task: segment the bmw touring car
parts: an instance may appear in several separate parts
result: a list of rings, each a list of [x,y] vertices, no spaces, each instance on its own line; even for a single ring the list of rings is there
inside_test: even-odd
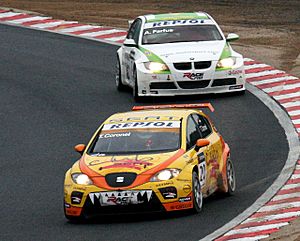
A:
[[[64,209],[66,218],[72,221],[84,219],[100,215],[146,212],[164,212],[189,209],[199,213],[202,207],[203,199],[217,191],[226,195],[231,194],[235,191],[236,185],[234,168],[230,156],[230,149],[207,115],[197,108],[214,108],[208,103],[201,104],[188,104],[145,106],[135,106],[131,112],[114,114],[102,123],[87,145],[81,144],[75,146],[75,150],[81,154],[81,158],[66,172],[64,186]]]
[[[196,12],[192,13],[184,13],[162,14],[140,16],[133,21],[123,44],[117,51],[117,66],[115,82],[118,90],[122,90],[126,86],[133,88],[133,96],[137,99],[141,96],[165,96],[184,95],[228,92],[245,91],[245,76],[243,59],[242,55],[234,51],[230,45],[231,42],[239,38],[238,34],[230,33],[226,38],[214,19],[206,13],[202,12]]]

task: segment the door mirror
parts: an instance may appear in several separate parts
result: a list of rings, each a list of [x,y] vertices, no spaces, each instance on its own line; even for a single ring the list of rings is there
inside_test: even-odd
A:
[[[82,155],[85,150],[86,146],[85,144],[79,144],[74,147],[75,151],[81,154]]]
[[[125,39],[124,43],[123,44],[124,46],[129,47],[137,47],[137,45],[133,39]]]
[[[196,143],[195,150],[198,151],[199,151],[200,148],[207,146],[210,144],[210,141],[206,139],[198,139]]]
[[[234,33],[229,33],[226,39],[227,42],[231,42],[239,39],[239,35],[238,35]]]

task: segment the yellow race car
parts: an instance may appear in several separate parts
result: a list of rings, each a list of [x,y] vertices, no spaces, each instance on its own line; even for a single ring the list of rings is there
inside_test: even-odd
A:
[[[122,213],[168,211],[191,209],[198,213],[201,209],[204,198],[217,191],[228,195],[234,192],[236,187],[236,182],[233,164],[230,158],[230,149],[208,117],[198,109],[205,108],[215,111],[210,103],[186,104],[143,106],[135,106],[130,112],[114,114],[101,124],[87,145],[81,144],[75,146],[75,150],[81,154],[81,158],[66,172],[64,186],[64,209],[66,218],[72,221],[84,219],[100,215]]]

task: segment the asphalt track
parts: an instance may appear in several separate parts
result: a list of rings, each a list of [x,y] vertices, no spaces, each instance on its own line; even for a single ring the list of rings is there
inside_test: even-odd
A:
[[[232,96],[224,95],[187,98],[168,98],[158,100],[162,103],[211,101],[216,111],[210,115],[218,128],[231,147],[237,173],[238,189],[234,196],[227,198],[213,197],[205,201],[202,213],[197,216],[181,212],[169,215],[143,215],[106,217],[86,224],[72,224],[67,222],[63,214],[63,181],[65,172],[79,156],[73,150],[73,144],[86,143],[96,128],[106,117],[115,112],[128,110],[135,104],[130,92],[116,92],[114,85],[115,46],[95,42],[71,37],[8,26],[0,25],[0,107],[1,139],[0,175],[1,191],[0,240],[8,241],[15,240],[73,240],[190,240],[198,240],[225,224],[253,203],[272,183],[280,172],[287,157],[288,147],[285,135],[273,114],[261,102],[248,92],[243,96]],[[147,105],[155,100],[149,99]]]

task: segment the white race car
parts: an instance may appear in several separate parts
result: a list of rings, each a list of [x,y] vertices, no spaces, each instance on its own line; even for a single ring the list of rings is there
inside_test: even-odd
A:
[[[141,96],[166,96],[200,94],[210,93],[233,92],[240,91],[245,93],[245,78],[243,58],[241,54],[234,52],[229,43],[240,38],[237,34],[229,33],[226,39],[219,26],[211,16],[203,12],[196,12],[192,13],[179,13],[161,14],[140,16],[134,20],[130,27],[126,38],[122,46],[117,51],[118,60],[117,64],[116,83],[117,89],[121,90],[126,86],[130,86],[133,90],[133,95],[136,100]]]

